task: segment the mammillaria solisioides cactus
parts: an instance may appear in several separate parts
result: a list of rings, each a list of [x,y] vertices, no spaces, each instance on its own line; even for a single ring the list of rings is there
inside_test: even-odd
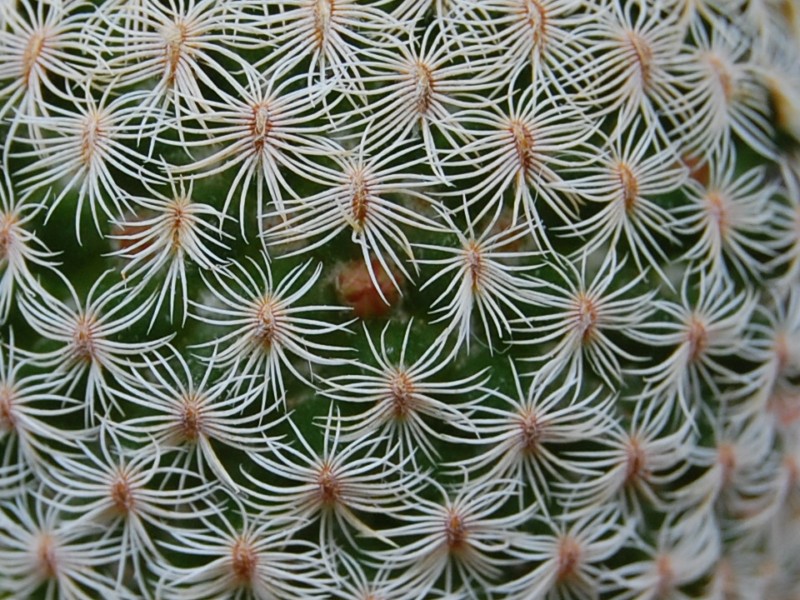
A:
[[[0,598],[117,598],[400,599],[444,598],[791,599],[800,591],[800,6],[793,0],[1,0],[0,8],[0,319]]]

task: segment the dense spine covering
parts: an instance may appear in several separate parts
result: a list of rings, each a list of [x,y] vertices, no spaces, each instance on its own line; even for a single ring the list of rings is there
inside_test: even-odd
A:
[[[0,598],[517,599],[559,598],[670,599],[794,599],[800,588],[800,4],[786,0],[0,0]]]

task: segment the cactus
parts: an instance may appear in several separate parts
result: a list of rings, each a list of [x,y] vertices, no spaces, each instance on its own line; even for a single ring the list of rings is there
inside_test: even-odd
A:
[[[794,0],[1,0],[0,8],[0,336],[0,598],[513,599],[791,599],[800,592],[800,7]]]

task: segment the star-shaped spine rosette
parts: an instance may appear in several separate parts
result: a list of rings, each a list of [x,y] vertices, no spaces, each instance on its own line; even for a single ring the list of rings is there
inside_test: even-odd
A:
[[[621,524],[619,511],[613,506],[604,506],[573,520],[559,519],[549,521],[544,524],[551,529],[551,533],[529,536],[520,539],[512,552],[513,556],[521,561],[533,563],[533,567],[521,576],[499,589],[508,599],[518,600],[533,598],[544,598],[549,599],[579,597],[592,597],[597,591],[603,578],[607,576],[607,570],[601,566],[603,562],[618,552],[629,537],[633,523]]]
[[[347,311],[344,307],[324,305],[298,305],[299,301],[314,287],[322,272],[322,264],[318,264],[309,275],[310,261],[295,267],[275,286],[267,256],[262,254],[263,266],[250,257],[246,264],[235,262],[227,268],[211,271],[211,279],[203,275],[213,299],[213,304],[190,303],[200,310],[191,316],[211,326],[235,329],[199,346],[219,348],[215,360],[219,366],[240,377],[233,387],[236,391],[247,381],[251,388],[261,393],[264,410],[268,410],[283,404],[285,399],[284,369],[308,385],[313,385],[295,361],[304,361],[309,365],[341,365],[346,359],[336,357],[348,348],[313,341],[309,338],[346,330],[346,324],[328,322],[314,317],[315,314]],[[267,399],[271,391],[272,403],[267,407]]]
[[[416,246],[431,252],[448,254],[449,258],[429,258],[416,260],[418,264],[435,266],[439,269],[420,286],[420,291],[441,279],[450,278],[443,292],[433,301],[431,314],[436,316],[432,323],[445,323],[443,338],[455,333],[454,353],[464,344],[468,352],[473,334],[472,320],[478,315],[486,343],[492,352],[496,341],[510,338],[513,330],[512,322],[528,320],[524,310],[534,303],[539,284],[524,275],[535,267],[529,261],[541,253],[514,249],[518,245],[525,244],[530,234],[527,226],[522,224],[505,228],[502,220],[503,214],[499,205],[492,218],[484,224],[482,232],[475,234],[480,222],[470,218],[465,198],[463,211],[467,224],[465,233],[447,212],[441,214],[448,226],[449,233],[457,238],[458,246],[422,244]]]
[[[441,340],[428,347],[415,361],[408,360],[408,346],[414,323],[412,319],[407,325],[397,361],[391,358],[387,345],[388,323],[381,333],[380,347],[374,342],[365,325],[365,334],[375,365],[356,363],[362,372],[334,376],[325,381],[327,388],[322,393],[342,403],[373,404],[367,410],[357,415],[338,418],[342,423],[343,439],[355,440],[372,437],[383,440],[388,449],[398,445],[401,461],[410,456],[416,466],[416,453],[421,452],[432,463],[438,455],[432,441],[438,436],[437,430],[429,421],[444,423],[469,431],[471,427],[470,420],[465,413],[478,398],[479,390],[487,381],[487,373],[482,371],[454,380],[440,381],[439,373],[448,367],[450,361],[443,355],[445,346]],[[449,398],[458,398],[458,404],[449,403]]]
[[[164,562],[156,540],[167,531],[173,523],[211,513],[217,509],[203,506],[216,482],[198,482],[193,473],[176,467],[162,465],[160,448],[155,444],[133,452],[123,447],[112,430],[104,425],[99,428],[99,449],[91,449],[77,441],[80,454],[73,457],[64,457],[57,468],[50,470],[43,478],[46,487],[53,492],[55,498],[49,501],[64,514],[76,514],[75,524],[84,528],[104,527],[107,538],[115,539],[117,587],[121,588],[127,566],[133,571],[133,579],[145,594],[150,587],[146,580],[152,564]],[[170,477],[181,478],[181,484],[177,486],[166,485]]]
[[[635,547],[646,556],[643,560],[634,562],[605,574],[612,588],[618,591],[617,598],[645,598],[655,589],[663,592],[664,596],[683,600],[691,597],[680,590],[705,578],[719,561],[721,549],[720,529],[715,519],[707,515],[681,515],[682,519],[670,518],[664,523],[658,533],[656,543],[651,545],[640,541]],[[728,576],[728,582],[734,581],[734,577]]]
[[[22,176],[23,201],[55,185],[58,190],[49,201],[48,217],[52,215],[70,192],[77,191],[78,197],[74,220],[76,237],[81,242],[81,224],[84,205],[88,205],[96,231],[102,236],[107,220],[118,218],[126,211],[133,210],[120,180],[127,177],[155,184],[164,178],[146,167],[149,160],[135,148],[138,127],[131,121],[139,117],[137,104],[142,92],[131,92],[112,99],[110,87],[99,100],[92,94],[92,86],[83,84],[81,98],[71,89],[64,95],[65,105],[47,105],[47,116],[33,116],[24,118],[26,123],[49,134],[38,140],[18,138],[34,148],[16,152],[13,157],[28,162],[17,173]]]
[[[506,202],[506,191],[514,198],[511,205],[514,225],[522,215],[530,226],[538,243],[545,248],[550,242],[538,203],[544,203],[557,221],[569,224],[576,220],[577,196],[574,189],[563,180],[560,170],[594,163],[593,148],[588,142],[596,128],[579,109],[562,95],[541,84],[533,83],[519,93],[509,84],[505,110],[500,102],[494,101],[481,108],[470,109],[455,113],[454,118],[474,141],[453,150],[445,161],[445,166],[454,169],[465,169],[463,173],[450,177],[453,183],[467,179],[478,183],[463,185],[457,196],[466,194],[469,204],[482,206],[475,218],[481,218]]]
[[[691,446],[688,464],[701,470],[701,474],[673,493],[673,500],[677,508],[720,521],[738,518],[736,534],[740,535],[746,532],[751,521],[758,522],[771,503],[772,477],[776,471],[777,455],[772,452],[772,432],[758,420],[731,420],[726,411],[721,410],[719,416],[710,418],[711,435],[707,442]]]
[[[320,105],[325,89],[318,85],[297,89],[298,77],[285,79],[275,75],[265,82],[250,66],[242,70],[247,82],[231,81],[232,92],[219,90],[219,99],[204,99],[210,110],[185,114],[178,121],[187,139],[163,141],[194,153],[207,152],[187,163],[171,167],[172,174],[199,179],[215,176],[237,168],[221,211],[225,215],[239,190],[239,218],[242,237],[245,237],[246,208],[248,192],[253,184],[256,191],[256,206],[260,234],[264,208],[269,198],[279,213],[283,211],[286,195],[298,199],[294,179],[318,181],[317,170],[319,166],[313,162],[313,158],[340,152],[340,147],[326,136],[315,123],[324,118],[328,109]]]
[[[564,501],[574,503],[577,515],[583,505],[588,512],[597,507],[612,503],[620,506],[627,521],[642,521],[646,507],[658,507],[665,511],[669,509],[669,499],[665,498],[665,491],[676,485],[689,469],[688,459],[692,445],[696,443],[691,422],[687,420],[678,428],[673,431],[669,426],[669,414],[658,410],[657,404],[637,401],[628,425],[615,421],[600,440],[601,448],[575,452],[576,457],[586,461],[589,468],[605,470],[602,475],[588,477],[580,482],[570,482],[562,486]]]
[[[97,48],[90,36],[85,35],[83,16],[80,11],[72,11],[81,3],[46,3],[21,0],[13,9],[4,5],[0,10],[0,46],[3,50],[0,63],[0,121],[10,116],[9,141],[14,139],[23,120],[28,117],[48,116],[47,98],[63,94],[62,86],[64,81],[74,83],[83,79],[85,72],[93,67],[98,61]],[[36,123],[29,123],[27,134],[32,140],[40,140],[43,136]],[[11,143],[4,147],[3,163],[6,167]]]
[[[301,448],[278,443],[273,444],[271,453],[253,455],[254,462],[259,468],[256,475],[245,473],[249,483],[247,490],[249,503],[269,518],[285,518],[290,532],[312,525],[316,528],[320,547],[325,561],[335,564],[337,555],[349,548],[360,549],[354,533],[362,537],[373,538],[385,544],[394,545],[391,540],[370,526],[367,517],[371,515],[395,516],[401,508],[402,501],[424,484],[426,474],[418,469],[404,470],[410,463],[410,456],[400,462],[393,460],[397,446],[387,451],[378,451],[380,440],[366,436],[347,442],[341,439],[341,428],[331,406],[325,425],[322,452],[317,452],[307,441],[294,422],[289,421]]]
[[[309,85],[316,81],[326,84],[333,83],[357,92],[364,88],[360,66],[361,48],[394,47],[396,43],[395,32],[401,26],[394,18],[380,7],[381,3],[367,5],[354,0],[278,0],[272,10],[262,9],[263,14],[254,14],[254,25],[268,32],[267,38],[273,50],[254,65],[268,74],[290,70],[302,61],[309,61],[305,71]]]
[[[232,10],[236,3],[220,4],[211,0],[180,0],[168,3],[143,1],[137,10],[129,3],[117,5],[106,3],[107,10],[98,11],[96,28],[102,30],[103,51],[110,56],[98,71],[98,76],[121,88],[133,87],[152,80],[158,81],[143,99],[140,108],[144,116],[142,128],[157,135],[177,124],[169,119],[178,119],[185,111],[197,114],[212,110],[204,98],[208,93],[218,95],[228,82],[235,81],[229,74],[229,63],[243,69],[249,66],[240,56],[238,52],[266,47],[267,43],[259,38],[258,28],[238,18]],[[178,125],[177,132],[181,137],[184,131]]]
[[[520,508],[524,505],[527,493],[531,492],[540,510],[547,516],[553,481],[566,485],[569,477],[579,475],[596,478],[599,472],[585,465],[585,460],[561,450],[583,439],[590,439],[605,432],[608,426],[614,395],[602,397],[600,387],[578,399],[580,388],[575,381],[556,388],[533,384],[528,391],[524,391],[514,364],[510,362],[516,393],[512,396],[491,390],[490,396],[501,401],[499,406],[482,405],[474,409],[470,423],[474,430],[475,437],[460,437],[452,441],[486,448],[481,452],[450,464],[454,473],[468,473],[472,482],[512,481],[519,485],[516,489]]]
[[[678,15],[673,12],[664,12],[656,5],[638,5],[633,2],[610,2],[601,12],[596,22],[585,35],[593,40],[589,44],[594,61],[586,70],[589,79],[587,104],[602,112],[607,111],[615,114],[617,128],[626,128],[639,116],[647,125],[654,128],[659,139],[669,144],[675,136],[673,131],[685,116],[688,108],[685,95],[694,82],[680,71],[688,58],[684,42],[685,30],[678,22]]]
[[[0,323],[7,320],[13,299],[20,289],[25,290],[35,289],[38,285],[33,274],[36,267],[55,270],[58,266],[54,259],[57,253],[51,252],[30,228],[41,209],[41,205],[16,201],[12,189],[6,192],[6,180],[0,181]]]
[[[397,516],[403,524],[382,533],[398,541],[397,547],[372,553],[376,560],[391,571],[403,571],[399,579],[401,596],[413,598],[427,597],[438,584],[445,595],[455,595],[473,600],[479,598],[480,591],[495,588],[494,582],[504,570],[520,563],[509,556],[508,551],[517,535],[516,528],[529,519],[536,508],[535,503],[520,512],[503,513],[503,507],[514,494],[515,483],[499,479],[480,483],[465,483],[450,493],[436,481],[431,482],[438,498],[433,500],[415,493],[407,499],[405,511]]]
[[[286,202],[285,209],[277,212],[286,219],[266,232],[264,237],[267,244],[301,243],[300,249],[289,252],[286,256],[310,252],[330,242],[345,230],[350,229],[352,242],[360,247],[361,253],[376,289],[386,302],[379,280],[372,266],[373,254],[395,287],[400,290],[398,279],[393,273],[393,267],[398,268],[406,279],[413,280],[397,251],[413,261],[413,251],[404,228],[435,232],[442,231],[442,226],[417,206],[408,206],[408,200],[420,201],[426,205],[437,206],[437,202],[419,190],[434,184],[431,177],[415,172],[415,168],[424,163],[426,158],[413,158],[409,156],[420,148],[416,144],[402,139],[374,152],[367,130],[356,150],[341,157],[335,154],[329,157],[336,165],[335,169],[319,166],[316,177],[325,185],[325,190],[310,197]]]
[[[184,599],[188,597],[205,598],[231,597],[236,598],[255,598],[261,600],[320,600],[327,598],[331,583],[332,566],[325,563],[318,547],[309,541],[286,538],[286,521],[279,519],[266,519],[252,515],[235,496],[229,501],[236,509],[234,519],[228,516],[235,511],[216,510],[213,514],[199,515],[193,527],[174,528],[170,531],[174,541],[164,542],[164,547],[179,555],[188,554],[205,560],[201,564],[189,567],[165,562],[160,565],[158,597],[173,600]]]
[[[0,468],[8,473],[15,471],[26,476],[29,470],[35,473],[48,465],[46,457],[59,449],[63,451],[71,449],[72,440],[88,437],[92,432],[71,430],[68,439],[64,438],[65,427],[54,426],[51,421],[57,418],[68,418],[73,413],[83,410],[81,402],[56,392],[59,383],[45,374],[26,373],[30,365],[27,359],[16,356],[13,330],[8,340],[0,350],[0,441],[4,445]]]
[[[45,597],[73,598],[84,600],[100,597],[125,597],[130,593],[106,574],[106,568],[118,559],[118,547],[114,538],[100,535],[98,530],[79,526],[73,521],[63,519],[58,503],[48,503],[41,495],[43,491],[40,486],[17,496],[11,501],[0,505],[0,565],[4,574],[0,581],[0,593],[17,598],[31,598],[40,593]]]
[[[740,292],[724,278],[702,276],[696,282],[688,270],[681,285],[680,303],[664,300],[656,301],[655,306],[661,318],[648,320],[632,333],[635,338],[655,347],[673,347],[671,354],[657,364],[632,371],[645,378],[646,386],[645,397],[659,396],[664,411],[670,412],[677,407],[687,419],[692,419],[695,412],[704,405],[698,405],[692,400],[701,396],[703,386],[720,398],[722,382],[747,385],[749,374],[736,371],[725,365],[725,358],[746,353],[751,344],[750,322],[757,300],[748,289]]]
[[[622,343],[612,338],[614,334],[635,338],[636,332],[653,312],[652,303],[656,295],[654,291],[634,294],[644,279],[643,274],[628,279],[624,285],[614,290],[613,283],[622,279],[625,262],[617,263],[615,254],[608,254],[599,266],[589,265],[590,257],[583,256],[579,267],[568,261],[548,264],[555,276],[553,281],[539,280],[534,303],[542,307],[544,313],[521,320],[518,330],[522,335],[529,331],[533,331],[534,339],[524,340],[520,336],[514,343],[539,343],[554,342],[556,346],[526,360],[541,364],[534,372],[535,377],[545,385],[561,375],[568,382],[583,381],[586,375],[585,363],[612,390],[624,375],[621,361],[642,361],[624,349]],[[594,271],[593,280],[589,282],[587,274]]]
[[[692,268],[709,276],[723,277],[760,278],[764,276],[768,260],[773,257],[772,240],[777,236],[770,225],[774,221],[769,201],[777,192],[777,185],[768,183],[763,169],[758,167],[737,174],[736,159],[732,149],[729,153],[708,156],[708,180],[704,185],[691,179],[685,186],[688,202],[674,211],[680,217],[676,225],[681,232],[697,240],[685,253],[684,259],[692,262]]]
[[[187,269],[190,264],[204,270],[212,270],[224,265],[223,253],[230,249],[222,240],[231,237],[220,230],[218,224],[224,216],[210,205],[192,200],[193,186],[182,181],[177,182],[170,180],[170,195],[165,195],[154,189],[149,189],[149,197],[131,197],[139,210],[138,215],[116,223],[117,234],[109,236],[118,242],[120,248],[111,254],[128,260],[121,272],[123,279],[133,282],[139,279],[139,287],[147,286],[165,272],[153,308],[151,327],[161,312],[162,306],[168,297],[170,322],[174,317],[177,300],[182,327],[187,317],[189,295]]]
[[[693,83],[684,100],[691,108],[691,116],[682,122],[677,129],[678,139],[689,151],[704,156],[712,152],[724,154],[732,150],[736,137],[746,141],[747,146],[766,157],[775,157],[774,128],[769,118],[769,96],[756,75],[758,66],[749,60],[750,38],[736,25],[722,25],[709,35],[702,27],[695,27],[692,31],[696,45],[680,68]]]
[[[176,453],[174,465],[180,464],[179,457],[183,456],[183,469],[195,469],[204,480],[213,476],[232,490],[240,489],[220,456],[226,456],[225,448],[248,452],[258,451],[264,443],[268,430],[279,422],[264,420],[259,411],[247,411],[258,397],[258,390],[246,387],[232,394],[238,380],[230,377],[214,379],[219,369],[213,354],[200,378],[194,378],[188,363],[178,351],[171,347],[172,361],[156,352],[153,358],[145,357],[118,381],[118,388],[111,391],[118,400],[146,409],[147,415],[128,419],[115,424],[116,434],[141,448],[156,443],[164,454]]]
[[[752,386],[753,395],[749,401],[741,406],[744,413],[751,409],[753,418],[763,413],[770,395],[775,391],[795,380],[800,376],[800,286],[794,286],[783,294],[774,294],[764,299],[762,306],[757,307],[752,328],[754,335],[753,343],[748,349],[747,359],[759,365]]]
[[[668,254],[671,247],[679,247],[675,215],[666,206],[665,198],[678,190],[687,179],[687,170],[680,165],[673,147],[658,141],[657,132],[639,119],[624,129],[617,129],[607,142],[608,148],[596,164],[579,170],[582,176],[569,182],[587,202],[587,215],[575,223],[558,228],[563,237],[578,238],[582,246],[573,257],[606,251],[622,257],[629,253],[640,272],[644,272],[649,268],[655,270],[664,281],[669,281],[663,266],[669,261]]]
[[[467,33],[456,38],[467,37],[486,45],[496,45],[501,52],[503,66],[514,75],[529,67],[535,81],[556,87],[561,93],[566,88],[586,86],[591,73],[588,63],[590,45],[586,43],[586,35],[594,26],[592,15],[581,11],[581,0],[463,0],[459,11],[452,15],[451,20],[467,29]]]
[[[114,407],[118,409],[110,391],[115,379],[122,377],[131,357],[141,356],[167,343],[172,335],[144,341],[117,341],[117,337],[135,325],[150,309],[153,298],[143,300],[120,284],[106,287],[109,271],[97,279],[87,294],[86,301],[82,303],[70,281],[61,276],[70,298],[66,303],[40,287],[35,295],[20,296],[20,308],[28,324],[43,338],[63,345],[55,350],[32,354],[32,359],[37,365],[50,369],[52,377],[59,382],[57,390],[69,397],[85,384],[84,398],[87,424],[97,424],[97,418],[108,418]],[[96,403],[100,403],[100,415],[96,411]]]
[[[496,87],[500,73],[490,68],[495,63],[485,56],[485,48],[478,44],[462,47],[463,39],[430,27],[421,38],[415,34],[410,35],[408,40],[389,48],[371,48],[363,52],[361,81],[369,88],[358,92],[358,96],[367,100],[347,112],[344,129],[354,132],[349,136],[361,136],[363,129],[369,127],[371,138],[392,143],[412,137],[417,130],[431,167],[441,182],[449,185],[449,179],[443,170],[441,145],[446,142],[448,148],[455,148],[471,140],[451,113],[451,109],[468,109],[474,106],[481,92]]]

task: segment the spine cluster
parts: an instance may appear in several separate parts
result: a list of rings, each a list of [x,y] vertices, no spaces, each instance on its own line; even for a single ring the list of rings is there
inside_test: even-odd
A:
[[[800,593],[800,45],[800,5],[787,0],[0,0],[0,598],[483,599],[787,599]]]

